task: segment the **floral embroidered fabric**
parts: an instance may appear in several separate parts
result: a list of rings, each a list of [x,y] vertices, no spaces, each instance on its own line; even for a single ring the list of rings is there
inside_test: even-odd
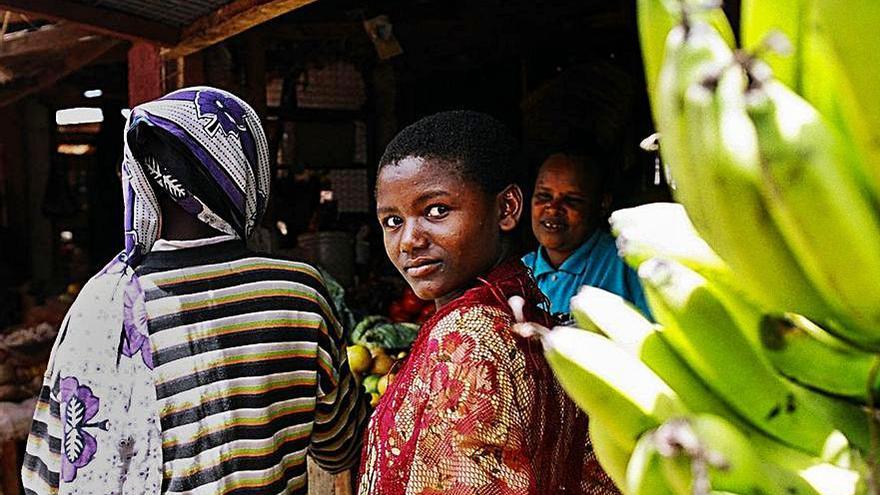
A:
[[[404,367],[386,393],[371,419],[361,468],[360,493],[389,495],[416,494],[526,494],[575,493],[598,495],[619,493],[596,460],[588,440],[586,416],[564,395],[543,358],[539,343],[523,339],[511,333],[513,318],[505,300],[516,293],[529,301],[527,318],[547,324],[547,315],[536,307],[543,298],[525,268],[518,262],[510,262],[496,269],[477,286],[440,310],[423,328]]]

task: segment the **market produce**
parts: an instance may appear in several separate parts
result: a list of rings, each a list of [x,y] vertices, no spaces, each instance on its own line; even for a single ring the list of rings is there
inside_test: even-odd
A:
[[[401,295],[398,299],[391,302],[388,309],[389,316],[392,322],[415,322],[420,324],[427,320],[436,310],[436,304],[432,301],[428,301],[418,298],[410,287],[406,287]]]
[[[663,328],[650,322],[635,307],[618,295],[594,287],[584,286],[572,300],[571,305],[573,315],[579,326],[596,331],[606,336],[623,349],[643,362],[677,393],[689,411],[714,414],[726,417],[740,425],[744,424],[733,410],[707,387],[703,381],[676,353],[669,344],[663,334]]]
[[[378,393],[378,382],[381,376],[375,375],[368,375],[363,379],[362,385],[366,391],[366,392],[371,393]]]
[[[372,357],[369,350],[363,346],[355,344],[347,347],[348,360],[349,366],[354,373],[363,373],[369,370],[372,365]]]
[[[671,176],[677,204],[653,204],[614,213],[610,220],[622,257],[639,272],[656,324],[619,297],[596,288],[583,288],[570,303],[578,328],[544,329],[520,322],[521,334],[540,337],[546,357],[565,391],[591,416],[590,435],[599,460],[625,494],[694,495],[730,493],[743,494],[878,495],[880,353],[880,145],[880,101],[874,88],[880,74],[880,39],[874,30],[880,18],[880,3],[861,0],[742,1],[742,38],[746,51],[735,47],[717,2],[706,0],[638,0],[640,30],[653,115],[659,132],[661,157]],[[794,54],[787,59],[782,52],[788,44]]]
[[[844,324],[839,330],[848,330],[847,322],[859,327],[847,332],[846,337],[874,347],[880,346],[880,285],[876,284],[880,276],[880,226],[875,208],[870,199],[861,193],[851,168],[854,161],[851,151],[846,150],[819,114],[808,103],[778,82],[768,81],[753,91],[749,114],[759,135],[765,197],[771,198],[769,211],[813,284],[832,306]]]
[[[370,348],[397,349],[408,349],[414,341],[420,327],[419,324],[403,322],[393,322],[385,316],[368,316],[355,326],[351,334],[350,339],[353,343],[362,345]]]
[[[379,400],[393,381],[398,363],[406,357],[407,353],[418,333],[420,325],[406,322],[392,322],[390,318],[380,315],[372,315],[364,318],[354,327],[349,338],[351,342],[348,347],[349,366],[361,380],[361,385],[370,396],[372,408],[377,406]]]

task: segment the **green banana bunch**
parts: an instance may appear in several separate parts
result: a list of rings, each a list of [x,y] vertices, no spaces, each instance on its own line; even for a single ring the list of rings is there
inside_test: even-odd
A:
[[[830,394],[856,399],[863,403],[868,403],[868,394],[876,395],[880,390],[880,376],[876,376],[880,365],[880,356],[866,352],[838,339],[805,318],[798,315],[786,315],[782,317],[774,317],[767,314],[761,322],[761,339],[767,357],[781,374],[799,383]],[[873,375],[873,385],[869,384]]]
[[[707,280],[685,267],[672,261],[658,259],[645,262],[638,270],[652,310],[664,327],[664,336],[675,351],[707,385],[740,415],[758,429],[786,444],[821,458],[829,456],[827,449],[843,433],[853,445],[866,449],[869,445],[866,416],[856,407],[795,386],[780,376],[744,333],[758,333],[758,328],[742,328]],[[760,316],[751,317],[757,327]]]
[[[697,376],[694,372],[675,352],[664,337],[662,327],[651,323],[635,308],[619,296],[599,288],[584,286],[571,301],[572,314],[578,325],[604,334],[626,351],[639,359],[676,392],[689,411],[697,413],[709,413],[725,417],[739,427],[746,428],[745,422]]]
[[[642,433],[657,426],[670,417],[683,413],[687,410],[675,392],[645,365],[605,337],[579,329],[567,327],[557,327],[541,336],[545,356],[560,384],[570,397],[595,420],[606,427],[608,433],[623,450],[631,450]]]
[[[733,57],[732,50],[713,27],[697,19],[688,23],[675,26],[669,33],[666,45],[666,55],[658,76],[656,96],[654,107],[656,123],[661,136],[660,152],[675,184],[675,199],[684,205],[698,232],[709,237],[713,228],[713,208],[703,197],[699,174],[701,165],[691,159],[687,148],[681,104],[688,87],[732,63]]]
[[[758,133],[762,167],[762,190],[772,217],[813,284],[837,312],[845,337],[869,348],[880,348],[880,269],[880,226],[873,203],[863,193],[849,169],[854,156],[813,107],[778,81],[769,80],[750,92],[748,112]],[[852,323],[858,327],[850,331],[847,326]]]
[[[598,288],[584,286],[571,301],[572,312],[578,325],[589,328],[606,335],[627,351],[637,356],[675,391],[689,410],[695,413],[706,413],[721,417],[748,436],[753,448],[759,456],[795,473],[823,495],[856,495],[865,489],[860,484],[859,472],[825,462],[771,439],[752,427],[707,387],[702,381],[674,352],[662,337],[662,329],[647,320],[625,300],[616,295]],[[845,439],[840,439],[843,443],[837,447],[829,447],[825,451],[849,453]],[[834,461],[848,466],[848,459],[838,457]],[[824,337],[850,347],[825,332]],[[606,464],[597,446],[597,455],[604,468]],[[805,366],[818,361],[806,358]],[[817,327],[810,332],[824,332]],[[806,319],[792,314],[791,318]],[[616,476],[612,477],[622,487]]]
[[[620,487],[625,486],[627,465],[633,452],[620,447],[609,433],[609,428],[595,418],[590,418],[588,427],[591,444],[597,459],[604,470],[616,485]]]
[[[692,160],[700,165],[699,185],[709,208],[713,209],[713,220],[717,227],[706,234],[706,240],[738,277],[739,285],[765,310],[778,312],[793,311],[824,321],[831,317],[831,310],[809,280],[789,248],[783,236],[772,222],[767,221],[767,204],[760,191],[761,169],[757,134],[746,112],[745,90],[748,80],[743,69],[736,63],[729,65],[709,79],[707,84],[694,84],[689,88],[684,101],[683,125],[687,128]],[[711,278],[723,283],[723,279]]]
[[[839,95],[849,109],[845,114],[847,124],[857,129],[856,140],[867,161],[866,175],[873,180],[872,189],[876,193],[880,187],[877,181],[880,176],[880,153],[875,143],[880,142],[880,96],[877,92],[877,82],[880,78],[880,39],[877,35],[877,27],[880,23],[880,3],[875,0],[811,0],[809,17],[805,19],[804,42],[804,67],[802,77],[803,96],[818,108],[828,119],[832,118],[822,103],[823,99]],[[832,94],[825,93],[821,85],[825,82],[845,81],[844,85],[837,85]],[[812,64],[811,58],[818,55],[825,60],[831,59],[834,63]],[[817,39],[827,47],[818,49],[815,45]],[[816,91],[811,91],[810,84],[817,84]]]

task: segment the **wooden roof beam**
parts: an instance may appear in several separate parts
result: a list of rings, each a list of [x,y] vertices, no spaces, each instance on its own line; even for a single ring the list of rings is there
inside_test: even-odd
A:
[[[155,21],[113,10],[95,7],[66,0],[0,0],[0,9],[8,10],[55,20],[64,20],[93,32],[131,41],[141,41],[164,46],[174,46],[181,40],[181,34],[178,29]]]
[[[7,59],[22,56],[37,54],[42,52],[60,50],[76,44],[95,35],[89,31],[59,22],[58,24],[46,26],[34,31],[19,31],[4,35],[0,44],[0,62]]]
[[[0,91],[0,107],[10,104],[30,94],[41,91],[53,85],[66,76],[87,65],[121,42],[116,39],[99,38],[84,43],[75,50],[71,51],[59,66],[48,69],[35,81],[30,82],[27,87]]]
[[[191,25],[183,29],[180,43],[176,46],[162,51],[163,57],[167,59],[185,56],[217,43],[267,21],[311,3],[316,0],[235,0],[229,4],[219,8],[214,12],[196,21]]]

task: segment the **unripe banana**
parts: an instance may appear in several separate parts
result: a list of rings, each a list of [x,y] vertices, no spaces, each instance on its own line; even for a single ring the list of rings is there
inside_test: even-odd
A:
[[[660,149],[663,160],[675,183],[675,199],[684,205],[697,231],[704,235],[710,235],[713,228],[714,214],[712,205],[704,200],[699,171],[701,164],[693,161],[687,148],[683,126],[686,122],[682,113],[682,101],[688,87],[710,75],[718,72],[733,61],[732,51],[714,28],[702,21],[693,21],[688,24],[675,26],[670,32],[666,45],[666,54],[658,78],[655,111],[656,124],[661,136]]]
[[[642,361],[676,392],[689,411],[697,413],[709,413],[725,417],[739,427],[744,427],[744,420],[713,392],[708,387],[674,351],[664,337],[662,328],[648,321],[639,311],[618,295],[594,287],[583,286],[571,302],[572,314],[579,326],[597,331],[606,335],[623,349]]]
[[[797,87],[801,79],[802,68],[801,63],[801,47],[802,33],[805,28],[804,21],[809,13],[805,0],[746,1],[742,2],[741,8],[740,29],[743,48],[750,52],[763,52],[762,57],[770,66],[776,78],[790,87]],[[781,53],[766,49],[767,38],[774,33],[779,33],[788,40],[790,47],[786,52],[794,51],[795,53]]]
[[[611,215],[609,221],[613,235],[615,235],[619,254],[634,268],[648,259],[658,256],[675,260],[706,276],[731,278],[730,269],[697,232],[682,205],[677,203],[658,202],[614,211]]]
[[[820,113],[829,125],[833,127],[842,141],[842,149],[849,153],[847,172],[853,174],[856,180],[876,202],[880,199],[880,148],[876,144],[880,136],[880,131],[871,127],[871,123],[843,67],[830,39],[835,33],[828,33],[816,27],[822,22],[814,7],[809,14],[799,48],[799,55],[801,80],[798,85],[789,87],[798,88],[798,93]]]
[[[843,337],[872,348],[880,348],[880,266],[880,227],[874,206],[855,182],[848,168],[852,162],[852,155],[814,108],[779,82],[770,80],[750,92],[749,113],[758,133],[763,176],[762,191],[774,220],[806,273],[817,289],[838,313],[838,317],[845,326],[852,321],[856,326]]]
[[[641,434],[673,416],[683,413],[686,409],[675,392],[645,365],[605,337],[579,329],[566,327],[557,327],[542,336],[545,356],[559,382],[567,393],[588,415],[607,427],[609,435],[625,450],[632,449]]]
[[[863,351],[848,344],[829,334],[808,320],[797,315],[788,315],[784,317],[773,317],[768,315],[764,317],[761,326],[761,340],[766,351],[766,355],[780,373],[797,382],[829,394],[856,399],[863,403],[868,403],[868,393],[876,395],[880,389],[880,376],[876,376],[880,365],[880,356]],[[875,375],[873,386],[869,384],[871,375]],[[819,333],[825,334],[823,339],[814,337]]]
[[[865,414],[857,407],[797,387],[779,376],[743,332],[757,333],[758,329],[742,329],[709,282],[696,273],[677,263],[665,260],[651,260],[640,267],[639,273],[652,309],[664,328],[664,336],[676,352],[712,390],[737,412],[757,428],[787,444],[818,457],[824,456],[828,442],[838,438],[838,428],[856,446],[867,450],[869,444]],[[755,315],[747,320],[760,321],[759,315]]]
[[[773,464],[786,471],[788,476],[795,474],[821,495],[866,495],[866,488],[863,475],[867,472],[865,464],[850,451],[845,452],[845,456],[838,456],[834,461],[840,465],[824,461],[787,446],[767,436],[757,432],[745,430],[748,435],[750,443],[756,454],[763,460]]]
[[[768,220],[767,206],[760,190],[761,172],[757,134],[747,114],[744,91],[747,83],[746,75],[739,65],[731,64],[703,82],[692,85],[685,94],[682,124],[686,130],[690,160],[700,165],[696,171],[707,209],[711,209],[716,228],[708,230],[703,236],[737,276],[737,285],[745,289],[749,296],[764,308],[776,312],[795,311],[823,321],[829,318],[832,312],[805,274],[775,225]]]
[[[631,456],[632,452],[620,447],[609,433],[609,428],[604,425],[595,418],[590,418],[589,423],[589,435],[593,450],[601,466],[615,484],[619,487],[625,487],[627,465]]]
[[[813,33],[822,33],[836,56],[839,73],[848,80],[852,88],[851,94],[860,117],[865,123],[865,128],[869,133],[866,137],[866,143],[874,143],[874,151],[872,160],[876,160],[878,151],[876,145],[880,140],[880,100],[877,83],[880,78],[880,38],[877,34],[877,27],[880,23],[880,3],[875,0],[813,0],[811,16],[807,23],[807,47]],[[812,75],[808,66],[804,73],[804,80],[817,81],[828,73]],[[872,161],[867,165],[872,171],[872,177],[877,177],[880,163]]]

